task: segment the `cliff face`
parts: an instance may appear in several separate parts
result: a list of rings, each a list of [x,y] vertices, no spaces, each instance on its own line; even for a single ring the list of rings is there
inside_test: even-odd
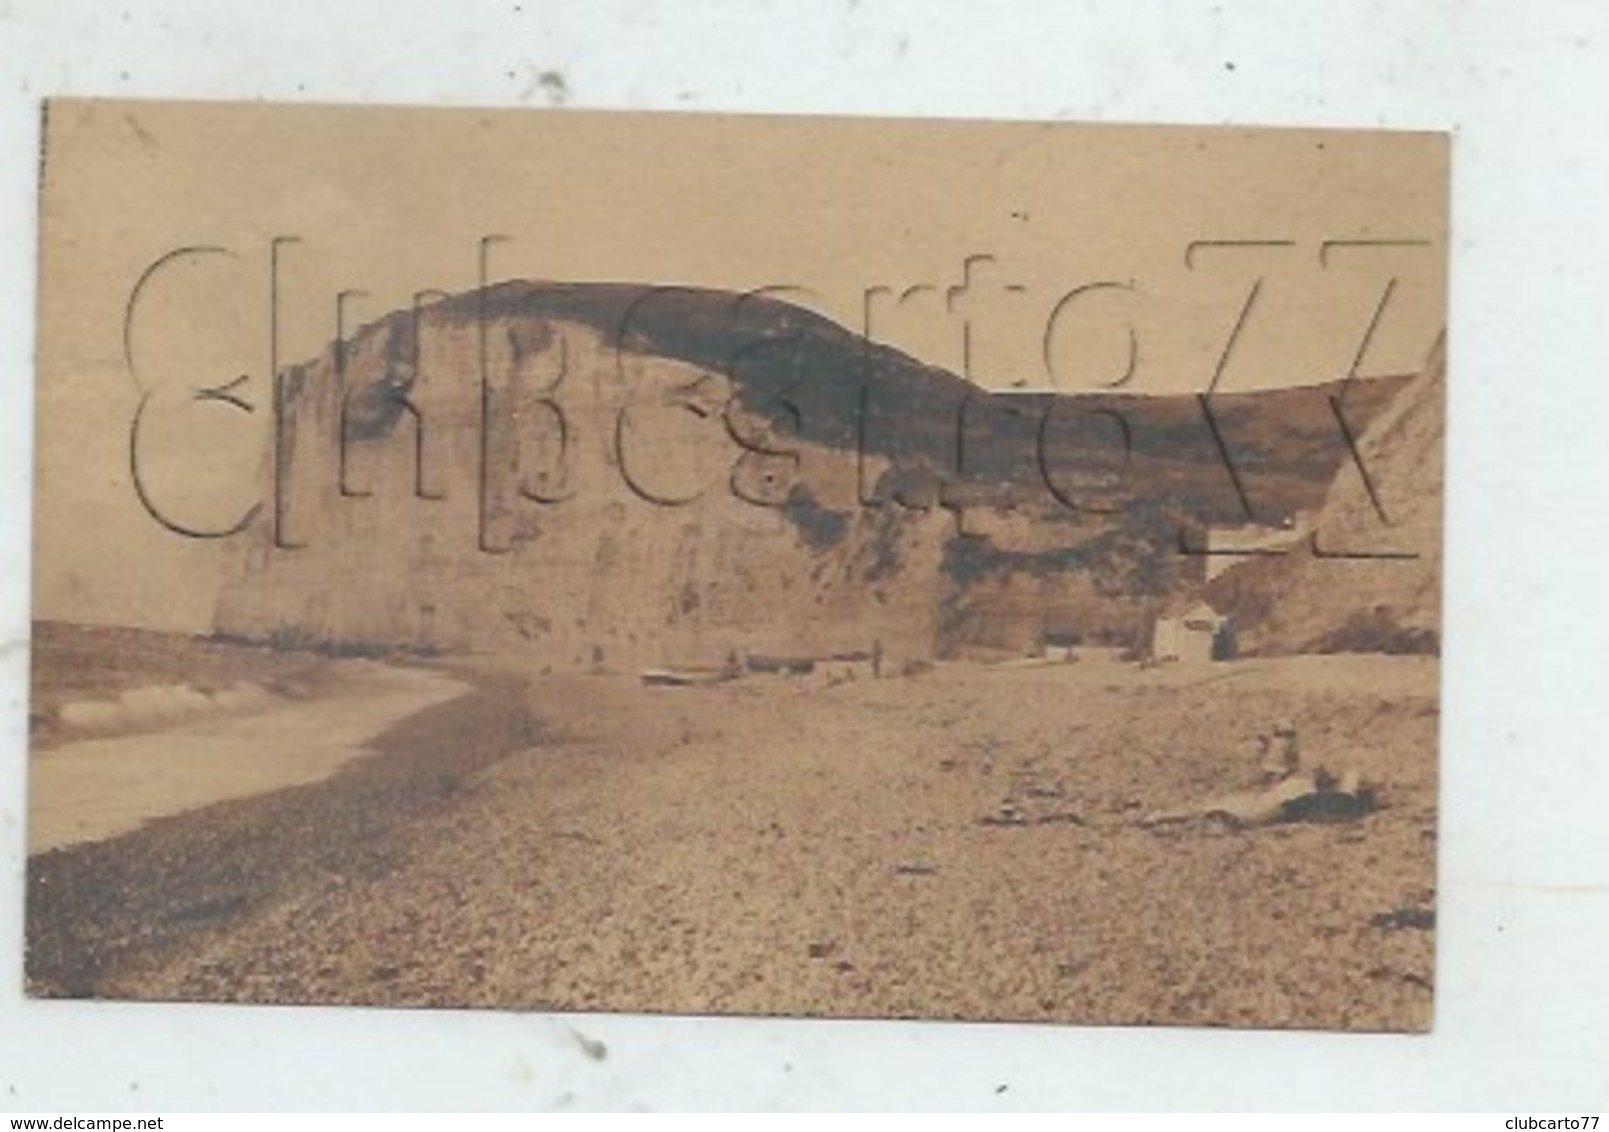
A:
[[[263,482],[271,504],[276,457],[283,477],[276,506],[265,506],[239,550],[219,606],[217,630],[286,641],[454,649],[518,647],[556,668],[722,663],[731,651],[822,654],[883,648],[890,657],[931,654],[942,514],[856,508],[857,474],[881,476],[887,460],[869,456],[863,469],[842,453],[796,438],[775,455],[771,426],[734,400],[733,380],[711,367],[617,343],[608,332],[609,305],[508,309],[507,294],[478,311],[472,303],[445,303],[413,315],[396,315],[359,332],[338,362],[334,353],[286,374],[278,455],[270,454]]]
[[[1445,343],[1438,340],[1424,368],[1360,434],[1357,460],[1342,465],[1317,517],[1315,540],[1308,552],[1233,569],[1208,592],[1223,608],[1241,613],[1251,629],[1244,642],[1255,651],[1272,654],[1307,652],[1439,652],[1440,640],[1445,413]]]
[[[281,374],[278,441],[263,463],[264,506],[234,544],[214,627],[221,633],[340,648],[517,649],[553,669],[718,665],[737,652],[790,658],[879,651],[889,665],[977,646],[1021,653],[1049,630],[1132,640],[1153,605],[1200,589],[1201,559],[1179,554],[1179,527],[1243,510],[1220,448],[1232,448],[1248,495],[1277,512],[1316,505],[1344,451],[1311,390],[1221,398],[1216,440],[1193,398],[992,396],[786,303],[725,293],[622,285],[509,283],[386,317],[314,361]],[[1370,416],[1391,390],[1360,386],[1358,411]]]

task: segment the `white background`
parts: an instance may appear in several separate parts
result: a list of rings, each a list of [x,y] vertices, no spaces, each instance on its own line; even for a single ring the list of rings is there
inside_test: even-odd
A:
[[[400,0],[324,2],[0,0],[0,1109],[45,1112],[184,1108],[793,1107],[1377,1108],[1604,1109],[1609,1102],[1609,782],[1604,707],[1609,396],[1609,5],[1597,0],[1267,0],[1223,4],[1102,0],[1080,3],[710,3]],[[563,74],[571,106],[1426,128],[1455,130],[1444,779],[1436,1031],[1428,1037],[715,1020],[24,1002],[21,991],[28,535],[38,99],[55,94],[542,106],[545,70]],[[587,1057],[576,1032],[607,1043],[606,1058]]]

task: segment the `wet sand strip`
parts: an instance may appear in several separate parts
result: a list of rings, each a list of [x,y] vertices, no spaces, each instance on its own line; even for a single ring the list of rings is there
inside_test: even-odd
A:
[[[30,760],[28,838],[30,855],[79,843],[108,840],[136,830],[151,820],[325,779],[350,762],[371,752],[373,740],[396,722],[464,694],[469,686],[435,669],[349,662],[283,697],[252,685],[258,695],[240,710],[215,710],[190,719],[171,720],[161,727],[86,738],[34,752]],[[149,688],[160,697],[169,689]]]
[[[542,729],[528,711],[523,679],[505,675],[476,675],[472,692],[400,720],[370,742],[376,754],[356,760],[328,779],[167,817],[116,839],[57,849],[29,857],[27,873],[27,993],[37,997],[138,997],[139,977],[217,933],[227,933],[295,888],[302,877],[335,875],[382,876],[399,863],[405,826],[452,805],[468,779],[505,756],[540,744]]]

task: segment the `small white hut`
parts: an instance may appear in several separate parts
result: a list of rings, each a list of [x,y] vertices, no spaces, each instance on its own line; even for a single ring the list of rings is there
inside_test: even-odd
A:
[[[1204,603],[1199,603],[1178,615],[1159,617],[1154,626],[1150,659],[1156,662],[1173,661],[1185,663],[1203,663],[1222,658],[1228,651],[1228,620]]]

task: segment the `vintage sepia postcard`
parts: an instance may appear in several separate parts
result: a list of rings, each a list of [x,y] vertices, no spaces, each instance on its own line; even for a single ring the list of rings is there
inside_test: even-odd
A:
[[[1445,135],[1391,132],[64,100],[47,105],[42,173],[26,981],[36,997],[1395,1030],[1430,1028],[1434,972],[1448,142]]]

